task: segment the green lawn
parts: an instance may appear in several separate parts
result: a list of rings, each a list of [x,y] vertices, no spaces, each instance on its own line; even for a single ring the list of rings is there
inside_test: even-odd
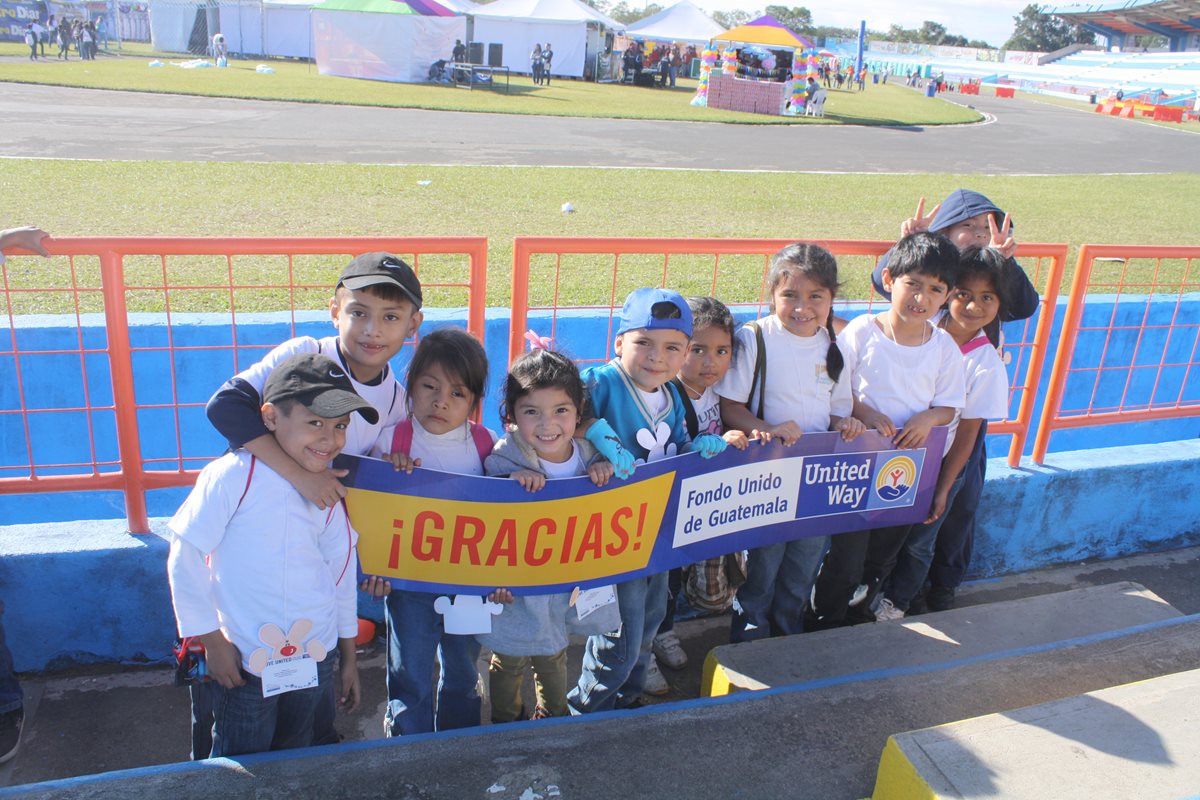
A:
[[[1193,174],[1129,176],[1007,177],[946,175],[809,175],[699,171],[592,170],[541,168],[53,161],[13,159],[5,161],[5,183],[23,190],[8,192],[5,225],[35,223],[60,236],[107,235],[481,235],[489,238],[488,305],[506,306],[510,294],[511,240],[516,235],[744,237],[894,239],[900,222],[911,214],[920,195],[936,199],[963,185],[983,192],[1013,214],[1019,239],[1033,242],[1175,244],[1200,244],[1186,221],[1200,218],[1200,176]],[[564,303],[588,303],[606,295],[611,258],[571,260],[570,280],[561,288]],[[746,299],[757,290],[758,261],[721,263],[730,280],[720,290],[729,299]],[[63,262],[18,259],[9,275],[32,286],[65,281]],[[709,260],[672,259],[670,279],[682,289],[705,292]],[[867,296],[866,261],[842,259],[846,296]],[[225,263],[197,258],[172,279],[202,284]],[[653,281],[662,268],[662,258],[623,259],[633,272],[626,279]],[[65,310],[66,297],[23,296],[19,313]],[[224,295],[195,292],[175,310],[209,310],[227,307]],[[263,291],[239,300],[242,310],[279,308],[283,299]],[[315,262],[307,278],[319,283],[336,271],[337,263]],[[158,260],[146,259],[147,280],[157,280]],[[629,203],[628,186],[642,186],[641,202]],[[149,310],[162,300],[133,298],[133,305]],[[436,276],[437,265],[424,261],[425,275]],[[570,201],[578,211],[563,215],[561,204]],[[250,259],[241,266],[252,273],[260,267]],[[461,264],[445,269],[461,278]],[[538,278],[542,300],[550,289]],[[434,302],[458,303],[449,294]]]
[[[168,66],[148,68],[152,55],[145,47],[130,46],[124,52],[138,55],[104,56],[90,62],[49,60],[33,62],[14,57],[0,62],[0,81],[7,81],[136,91],[339,104],[580,117],[682,120],[752,124],[820,124],[933,125],[973,122],[982,118],[977,112],[940,100],[932,100],[897,86],[872,86],[865,93],[831,90],[823,119],[767,116],[691,106],[697,82],[683,78],[674,90],[644,88],[570,80],[554,80],[549,87],[535,87],[527,76],[513,76],[510,94],[497,90],[466,90],[444,85],[404,84],[321,76],[314,65],[285,59],[269,61],[276,74],[266,76],[255,71],[258,61],[231,61],[229,68],[184,69],[174,65],[191,57],[178,54],[157,56]],[[23,45],[0,45],[0,55],[29,54]]]

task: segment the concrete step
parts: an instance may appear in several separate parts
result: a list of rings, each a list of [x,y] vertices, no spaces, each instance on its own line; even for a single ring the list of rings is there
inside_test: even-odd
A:
[[[919,616],[909,620],[873,624],[716,647],[707,656],[701,686],[702,695],[713,696],[878,672],[881,676],[893,671],[952,661],[967,661],[1000,652],[1012,652],[1181,616],[1180,612],[1137,583],[1121,582]]]
[[[1098,798],[1193,797],[1200,784],[1200,670],[1193,670],[1018,709],[892,736],[885,747],[873,796],[874,800],[912,800],[999,797],[1015,800],[1052,797],[1062,800]]]
[[[853,800],[870,795],[886,741],[894,734],[1041,703],[1189,669],[1200,663],[1200,615],[1167,617],[1120,630],[1097,633],[1035,647],[876,672],[580,718],[555,719],[190,764],[162,766],[0,790],[0,797],[112,800],[139,797],[218,796],[225,800],[320,796],[436,800],[477,797],[498,800],[686,797],[690,800],[798,798]]]

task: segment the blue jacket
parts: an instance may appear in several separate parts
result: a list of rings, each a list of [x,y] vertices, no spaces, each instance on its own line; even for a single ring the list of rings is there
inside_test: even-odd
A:
[[[660,387],[667,399],[665,408],[656,415],[651,415],[631,378],[616,359],[604,365],[583,370],[581,376],[588,391],[592,416],[604,418],[620,439],[623,446],[642,463],[685,452],[689,449],[690,441],[686,428],[684,407],[675,387],[669,382]],[[656,436],[661,427],[664,436]]]
[[[960,222],[985,213],[991,213],[996,217],[997,225],[1002,224],[1005,213],[982,194],[967,189],[958,189],[951,193],[942,203],[929,228],[930,232],[937,233],[943,231]],[[1002,321],[1025,320],[1037,312],[1040,298],[1037,291],[1017,261],[1011,257],[1008,261],[1010,292],[1001,316]],[[876,292],[890,301],[890,293],[886,292],[883,286],[882,272],[888,261],[890,250],[879,259],[872,273],[872,284]]]

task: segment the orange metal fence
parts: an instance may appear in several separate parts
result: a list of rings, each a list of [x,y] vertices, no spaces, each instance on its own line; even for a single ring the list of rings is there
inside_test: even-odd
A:
[[[1186,296],[1200,291],[1200,247],[1170,247],[1082,244],[1064,317],[1061,335],[1033,448],[1033,460],[1043,463],[1053,430],[1118,423],[1200,416],[1200,393],[1197,378],[1200,373],[1200,320],[1185,311]],[[1064,397],[1088,398],[1078,406],[1064,407]]]
[[[609,322],[604,342],[590,342],[590,349],[571,354],[581,363],[607,361],[611,356],[613,321],[628,290],[645,285],[668,286],[684,294],[714,295],[735,310],[751,309],[760,317],[766,309],[765,281],[771,256],[794,239],[515,237],[513,246],[512,309],[509,349],[510,361],[525,349],[524,334],[534,317],[555,339],[560,319],[580,308],[607,312]],[[1012,435],[1008,461],[1013,467],[1019,463],[1033,416],[1035,396],[1048,348],[1068,246],[1064,244],[1021,244],[1018,253],[1042,295],[1040,312],[1023,324],[1019,338],[1004,344],[1013,361],[1009,408],[1018,400],[1015,417],[989,426],[989,433]],[[893,242],[868,240],[813,240],[840,258],[839,278],[851,288],[850,302],[865,303],[868,309],[881,301],[873,299],[866,276]]]
[[[355,254],[383,249],[407,258],[421,278],[427,305],[466,306],[469,329],[482,340],[484,333],[487,239],[480,237],[210,238],[111,237],[46,239],[52,259],[10,258],[1,271],[8,326],[7,342],[0,342],[0,360],[14,365],[15,381],[4,388],[0,422],[9,441],[23,436],[28,463],[3,463],[0,493],[113,490],[123,492],[130,531],[148,532],[145,490],[191,484],[200,465],[218,453],[194,453],[181,430],[181,409],[203,406],[209,392],[248,363],[242,349],[262,353],[286,336],[268,342],[239,339],[239,323],[261,311],[284,312],[286,328],[294,334],[299,319],[327,314],[328,300],[340,269]],[[36,435],[55,425],[73,425],[82,417],[80,458],[38,461]],[[185,344],[190,311],[211,312],[214,304],[228,307],[230,340],[219,344]],[[141,388],[155,399],[139,399],[133,368],[134,354],[169,360],[170,386]],[[23,381],[22,359],[54,359],[71,377],[54,386],[29,386]],[[216,349],[230,351],[233,371],[226,375],[187,375],[188,353]],[[48,341],[38,336],[36,314],[74,315],[76,325],[71,341]],[[175,452],[167,454],[144,453],[141,430],[152,424],[174,426]],[[157,336],[152,342],[136,346],[131,338],[131,318],[152,314]],[[100,397],[88,374],[111,374],[111,395]],[[191,378],[208,390],[187,394],[179,387]],[[115,440],[115,448],[100,443]]]

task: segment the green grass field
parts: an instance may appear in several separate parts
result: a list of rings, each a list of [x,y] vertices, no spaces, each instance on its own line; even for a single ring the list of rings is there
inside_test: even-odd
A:
[[[62,161],[13,159],[5,162],[5,185],[22,188],[8,193],[5,225],[38,224],[57,236],[114,235],[242,236],[479,235],[489,237],[488,305],[505,307],[510,295],[513,235],[825,238],[892,239],[922,194],[934,200],[963,185],[983,192],[1012,213],[1021,242],[1196,244],[1193,228],[1180,227],[1200,217],[1200,176],[1193,174],[1128,176],[1006,177],[947,175],[850,175],[531,168]],[[574,259],[561,291],[563,303],[588,303],[607,296],[610,259]],[[63,285],[66,259],[17,259],[8,270],[14,285]],[[727,299],[754,299],[760,260],[722,262],[722,291]],[[681,290],[706,291],[712,260],[671,260],[671,279]],[[191,259],[174,264],[173,282],[205,283],[224,260]],[[225,309],[229,299],[220,293],[194,292],[177,298],[176,311]],[[846,296],[867,297],[866,261],[842,260]],[[18,314],[69,310],[67,296],[22,295]],[[630,282],[655,280],[663,266],[661,257],[622,260]],[[280,308],[285,298],[263,290],[239,300],[241,310]],[[338,259],[313,260],[300,279],[323,283],[338,270]],[[247,259],[239,279],[268,281],[281,266]],[[426,277],[463,277],[460,259],[441,276],[435,263],[423,262]],[[132,297],[132,306],[156,311],[162,297]],[[87,260],[78,259],[83,284],[95,285],[96,277]],[[146,281],[160,280],[158,259],[145,259]],[[643,187],[642,203],[630,203],[627,192],[632,181]],[[535,291],[543,301],[551,290],[540,270]],[[433,303],[460,304],[461,296],[444,295]],[[578,211],[564,215],[559,207],[569,200]]]
[[[167,67],[147,67],[153,56],[144,46],[130,46],[125,50],[138,55],[102,56],[93,61],[32,61],[15,57],[0,62],[0,80],[81,87],[255,99],[424,109],[605,118],[681,120],[751,124],[815,124],[934,125],[975,122],[982,118],[977,112],[940,100],[932,100],[895,86],[873,86],[864,93],[831,90],[824,119],[779,117],[691,106],[697,82],[683,78],[676,89],[654,89],[562,79],[546,87],[534,86],[528,76],[513,76],[510,94],[497,89],[461,89],[446,85],[388,83],[318,75],[316,65],[289,60],[270,60],[275,75],[257,74],[257,61],[231,61],[229,68],[184,69],[174,65],[191,58],[182,54],[158,55]],[[29,55],[23,45],[0,44],[0,55]]]

